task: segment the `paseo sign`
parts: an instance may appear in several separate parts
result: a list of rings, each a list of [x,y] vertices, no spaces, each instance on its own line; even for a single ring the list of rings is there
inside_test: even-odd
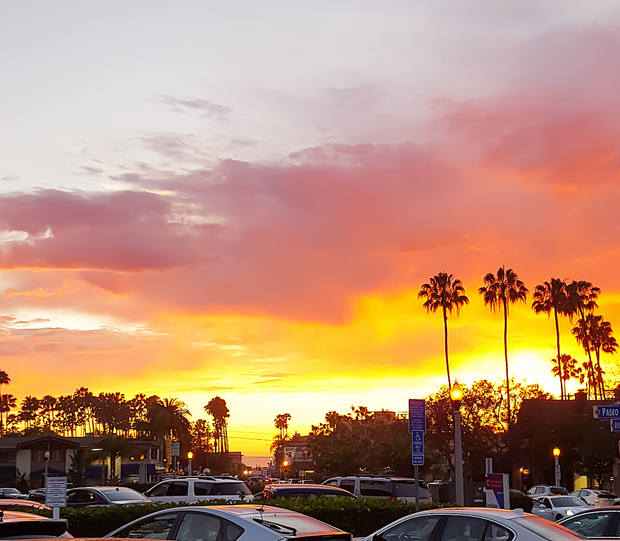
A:
[[[597,419],[613,419],[620,418],[620,405],[597,405],[593,407],[593,417]]]

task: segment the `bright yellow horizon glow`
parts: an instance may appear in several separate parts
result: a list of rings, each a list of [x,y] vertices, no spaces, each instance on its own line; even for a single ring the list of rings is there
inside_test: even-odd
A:
[[[44,381],[36,376],[41,360],[36,351],[29,351],[18,365],[5,366],[13,381],[5,390],[19,397],[67,394],[84,385],[94,393],[120,391],[128,398],[140,393],[179,398],[187,403],[193,419],[208,418],[203,406],[214,396],[224,397],[230,410],[229,433],[231,450],[240,450],[247,456],[267,456],[276,431],[273,420],[278,413],[291,413],[289,433],[307,434],[312,426],[323,422],[327,411],[349,412],[351,407],[363,405],[372,410],[406,411],[408,398],[424,398],[446,383],[441,314],[426,314],[414,289],[390,295],[376,294],[358,298],[350,321],[340,324],[292,321],[265,316],[236,314],[194,316],[165,313],[154,314],[146,329],[114,330],[116,336],[127,340],[111,351],[107,341],[100,351],[73,349],[66,357],[49,350],[43,358],[55,367]],[[481,378],[501,383],[505,377],[503,342],[503,316],[489,311],[480,298],[470,296],[471,304],[463,308],[460,316],[449,319],[449,343],[450,365],[453,380],[468,386]],[[560,394],[558,380],[551,375],[551,360],[555,355],[555,332],[552,318],[533,313],[529,303],[512,306],[509,321],[509,373],[517,382],[537,383],[553,394]],[[562,351],[583,361],[584,354],[570,334],[570,322],[561,320]],[[606,297],[606,319],[614,319],[609,307],[619,308],[619,294]],[[569,382],[569,392],[574,392],[580,384]],[[90,322],[85,332],[94,333]]]

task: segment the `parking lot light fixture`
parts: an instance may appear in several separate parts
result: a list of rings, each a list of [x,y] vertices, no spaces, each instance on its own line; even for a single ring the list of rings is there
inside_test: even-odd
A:
[[[463,470],[461,432],[461,417],[460,410],[463,393],[461,388],[456,380],[449,392],[452,401],[454,414],[454,443],[455,489],[456,503],[463,508],[464,504]]]
[[[47,449],[44,454],[45,462],[45,473],[44,486],[47,487],[48,471],[50,455],[50,451],[51,450]]]
[[[552,452],[553,452],[554,462],[555,480],[555,484],[556,486],[560,486],[561,478],[561,472],[560,468],[559,459],[561,452],[559,448],[555,447]]]

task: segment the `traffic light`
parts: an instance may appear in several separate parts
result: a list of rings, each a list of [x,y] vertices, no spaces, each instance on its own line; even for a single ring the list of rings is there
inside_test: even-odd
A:
[[[286,460],[284,460],[282,464],[282,470],[284,474],[288,474],[289,472],[289,462]]]

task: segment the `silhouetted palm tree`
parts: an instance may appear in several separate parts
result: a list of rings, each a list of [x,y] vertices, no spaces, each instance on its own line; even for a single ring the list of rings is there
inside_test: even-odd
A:
[[[583,371],[582,367],[578,366],[578,361],[568,354],[562,354],[558,363],[557,357],[550,360],[553,364],[552,373],[555,377],[562,377],[565,383],[565,390],[566,388],[566,383],[571,379],[575,379],[579,381],[579,383],[583,383],[585,379],[585,375]]]
[[[2,399],[2,395],[1,388],[2,385],[7,385],[9,384],[11,380],[7,373],[5,371],[1,370],[0,371],[0,400]],[[1,414],[0,416],[0,435],[1,437],[4,432],[4,425],[2,422]]]
[[[21,405],[21,411],[19,415],[19,420],[25,423],[26,428],[30,428],[35,420],[37,419],[37,414],[40,407],[39,400],[35,397],[31,396],[27,396],[22,400]]]
[[[49,431],[53,430],[54,424],[56,407],[57,399],[50,395],[44,395],[40,401],[41,413],[43,417],[43,427]]]
[[[498,269],[496,277],[493,273],[488,273],[483,279],[486,285],[479,288],[479,293],[483,295],[485,304],[490,306],[492,310],[502,309],[504,317],[504,344],[507,398],[508,430],[510,430],[511,419],[510,392],[510,385],[507,342],[507,332],[509,305],[521,301],[525,303],[528,291],[523,282],[519,280],[517,274],[511,269],[505,270],[503,266]]]
[[[16,408],[17,400],[15,396],[9,393],[10,394],[5,394],[1,396],[0,401],[0,417],[3,413],[6,421],[8,418],[8,414],[10,410]],[[4,422],[5,427],[8,423]]]
[[[598,307],[596,301],[600,293],[600,288],[596,287],[590,282],[583,280],[578,281],[574,281],[567,285],[567,293],[569,309],[570,314],[577,313],[580,319],[585,321],[586,313],[592,313],[594,309]],[[589,363],[585,363],[588,371],[588,381],[596,381],[594,366],[592,361],[591,350],[576,336],[577,340],[581,343],[588,356]],[[596,393],[596,386],[593,387]]]
[[[217,396],[210,400],[208,404],[204,406],[204,411],[214,417],[214,442],[215,452],[228,453],[227,420],[231,415],[224,399]]]
[[[157,436],[164,437],[171,434],[179,439],[189,438],[191,424],[188,418],[191,415],[185,403],[179,399],[173,398],[164,398],[154,403],[149,412],[149,420],[152,433]]]
[[[590,362],[588,368],[596,374],[593,380],[595,387],[595,398],[599,395],[601,399],[606,397],[604,382],[602,376],[604,372],[601,367],[600,358],[601,351],[608,353],[614,353],[618,346],[616,339],[612,335],[613,331],[610,323],[603,320],[602,316],[588,314],[584,319],[580,319],[572,331],[578,341],[587,349],[594,352],[596,356],[596,368]]]
[[[558,363],[560,363],[561,354],[560,345],[560,336],[558,315],[569,315],[571,311],[568,300],[567,286],[565,281],[552,277],[550,282],[545,282],[536,286],[533,295],[533,300],[532,307],[537,314],[543,312],[550,316],[553,311],[556,331],[557,355]],[[558,364],[561,390],[561,399],[565,399],[564,382],[561,374],[562,370],[561,364]]]
[[[291,418],[291,414],[287,413],[283,414],[278,414],[274,420],[275,428],[279,429],[280,433],[280,438],[283,439],[288,435],[288,423]]]
[[[429,283],[423,283],[417,297],[426,299],[423,305],[427,312],[436,312],[440,307],[442,310],[444,325],[444,346],[448,384],[451,389],[451,382],[448,349],[448,334],[447,315],[454,310],[458,316],[461,306],[469,303],[469,299],[465,294],[465,289],[460,280],[455,278],[452,274],[440,273],[430,279]]]

